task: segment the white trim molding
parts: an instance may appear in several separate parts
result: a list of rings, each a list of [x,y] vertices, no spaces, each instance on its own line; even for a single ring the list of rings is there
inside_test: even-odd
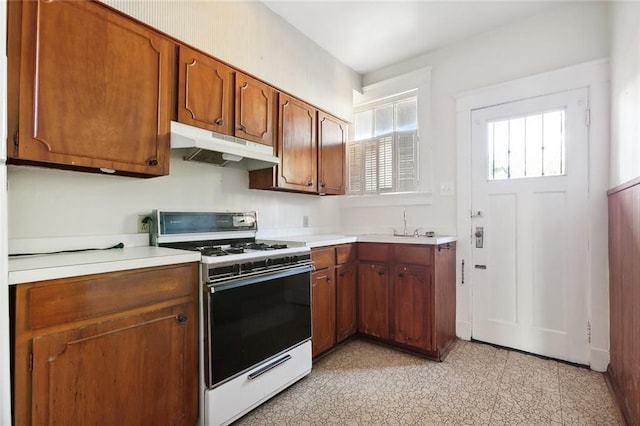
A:
[[[472,318],[473,285],[470,271],[472,238],[471,233],[471,114],[473,110],[557,92],[588,87],[590,116],[589,139],[589,208],[585,213],[589,218],[589,264],[586,300],[591,329],[590,367],[597,371],[605,371],[609,361],[609,329],[607,201],[606,192],[608,186],[610,145],[609,136],[609,59],[601,59],[462,93],[456,96],[457,124],[457,225],[458,234],[457,265],[464,260],[466,272],[464,283],[458,273],[457,310],[457,333],[460,338],[467,339],[473,337]]]

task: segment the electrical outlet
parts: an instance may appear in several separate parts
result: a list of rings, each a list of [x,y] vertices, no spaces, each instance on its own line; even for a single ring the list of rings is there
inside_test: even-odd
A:
[[[305,215],[304,217],[303,215],[303,227],[305,228],[309,227],[309,217]]]
[[[150,230],[150,226],[151,218],[147,215],[138,215],[137,226],[137,232],[140,233],[148,233]]]

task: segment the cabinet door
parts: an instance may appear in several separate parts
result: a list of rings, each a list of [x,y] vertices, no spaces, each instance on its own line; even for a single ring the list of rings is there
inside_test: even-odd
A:
[[[306,192],[316,192],[317,170],[316,119],[316,111],[313,107],[290,96],[283,94],[279,94],[279,118],[277,154],[281,163],[276,167],[278,171],[278,187],[281,188]]]
[[[262,82],[237,71],[235,79],[235,136],[252,141],[271,146],[273,146],[274,134],[273,130],[275,97],[273,88]]]
[[[388,269],[386,265],[380,264],[362,263],[358,265],[358,328],[359,332],[384,339],[388,339],[389,335],[389,282]]]
[[[336,291],[334,274],[336,269],[332,267],[331,268],[320,270],[311,274],[312,284],[312,355],[315,356],[329,349],[335,345],[336,323]]]
[[[429,267],[420,266],[396,265],[394,272],[393,298],[394,302],[393,311],[394,326],[393,331],[393,338],[396,342],[425,350],[432,350],[432,323],[431,272]]]
[[[357,293],[356,270],[355,263],[348,263],[336,267],[336,309],[337,313],[336,318],[336,340],[339,342],[354,334],[357,330]]]
[[[178,120],[183,123],[229,135],[233,135],[233,108],[234,104],[233,83],[233,70],[229,67],[204,54],[185,46],[180,46],[178,104]]]
[[[32,424],[77,425],[160,424],[193,425],[197,418],[197,394],[198,388],[196,347],[198,320],[194,304],[185,304],[40,337],[33,339],[32,406]]]
[[[321,194],[339,194],[341,195],[345,193],[345,147],[347,135],[347,131],[345,123],[323,112],[319,111],[318,116],[318,163],[319,167],[318,180],[318,192]]]
[[[24,1],[23,5],[19,105],[19,135],[9,147],[10,158],[88,170],[100,168],[114,169],[125,174],[149,176],[169,174],[169,134],[172,109],[175,60],[175,44],[149,29],[95,2],[83,1]]]

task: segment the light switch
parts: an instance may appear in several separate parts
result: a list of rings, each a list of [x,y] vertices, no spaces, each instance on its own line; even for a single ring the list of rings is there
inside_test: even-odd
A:
[[[454,195],[454,182],[448,181],[450,182],[442,182],[440,185],[440,195],[446,196],[450,196]]]

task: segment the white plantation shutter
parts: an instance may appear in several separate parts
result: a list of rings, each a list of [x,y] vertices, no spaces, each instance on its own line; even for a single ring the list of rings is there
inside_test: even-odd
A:
[[[378,192],[392,192],[394,188],[393,185],[394,180],[393,177],[393,135],[389,135],[384,137],[378,138],[377,147],[378,145],[378,173],[379,179],[378,188]]]
[[[371,140],[363,142],[364,150],[364,179],[365,185],[364,192],[377,192],[378,178],[377,174],[378,172],[377,145],[375,140]]]
[[[415,131],[413,132],[400,132],[396,133],[397,165],[397,173],[396,192],[402,192],[418,191],[417,184],[418,180],[417,171],[417,135]]]
[[[363,161],[362,144],[354,144],[352,143],[347,145],[347,156],[350,160],[348,163],[348,188],[354,192],[359,193],[363,191],[363,178],[362,180]]]
[[[417,116],[417,95],[414,90],[407,95],[393,100],[379,103],[355,114],[355,140],[350,142],[347,149],[349,178],[348,185],[348,195],[367,195],[398,192],[414,192],[418,190],[418,139]],[[387,133],[376,134],[383,131]]]

